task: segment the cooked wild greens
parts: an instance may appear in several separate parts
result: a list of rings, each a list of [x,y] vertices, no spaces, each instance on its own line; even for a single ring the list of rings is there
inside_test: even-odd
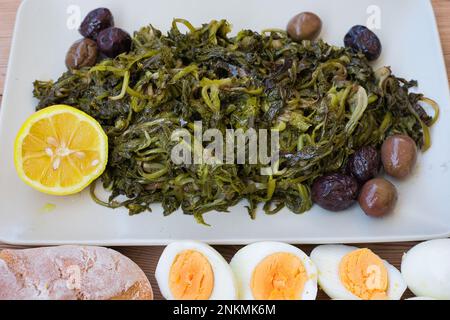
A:
[[[34,96],[39,99],[38,110],[58,103],[76,107],[97,119],[109,137],[109,160],[107,168],[101,179],[105,188],[112,193],[106,203],[95,196],[95,185],[91,191],[96,202],[112,208],[126,207],[132,215],[149,210],[152,203],[161,202],[166,216],[179,208],[186,214],[194,215],[199,222],[204,223],[203,214],[212,210],[225,211],[243,199],[247,199],[250,216],[254,219],[258,203],[262,203],[266,214],[274,214],[285,206],[295,213],[305,212],[312,207],[310,188],[316,178],[325,174],[343,171],[350,156],[362,146],[379,147],[387,136],[399,133],[409,135],[424,151],[430,146],[429,129],[436,117],[430,117],[419,103],[423,101],[437,108],[432,101],[409,90],[418,83],[395,77],[387,67],[374,72],[364,55],[345,48],[331,46],[321,40],[294,42],[281,30],[266,30],[260,33],[249,30],[239,31],[236,36],[229,36],[230,24],[225,20],[213,21],[198,28],[181,19],[175,19],[169,32],[165,35],[151,25],[143,28],[134,34],[131,51],[103,61],[92,67],[65,72],[56,82],[38,81],[34,82]],[[203,129],[218,128],[225,134],[225,129],[275,129],[280,131],[280,158],[276,174],[267,177],[260,174],[261,164],[176,165],[170,160],[171,151],[176,143],[170,139],[174,130],[184,128],[193,134],[193,121],[202,121]],[[180,30],[181,24],[189,30],[186,34]]]

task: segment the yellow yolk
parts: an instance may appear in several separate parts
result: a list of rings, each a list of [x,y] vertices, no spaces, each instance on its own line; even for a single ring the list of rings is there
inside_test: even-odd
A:
[[[186,250],[177,255],[171,267],[169,277],[169,287],[175,299],[180,300],[207,300],[211,295],[214,285],[214,276],[212,268],[209,262],[202,253],[192,250]]]
[[[305,268],[301,260],[295,255],[288,253],[275,253],[265,258],[258,264],[254,270],[251,281],[251,287],[254,298],[258,300],[295,300],[300,299],[306,282],[308,278]]]
[[[344,256],[340,263],[339,270],[340,280],[346,288],[348,290],[358,297],[365,300],[374,300],[387,299],[388,277],[387,269],[381,259],[369,249],[359,249],[351,252]]]

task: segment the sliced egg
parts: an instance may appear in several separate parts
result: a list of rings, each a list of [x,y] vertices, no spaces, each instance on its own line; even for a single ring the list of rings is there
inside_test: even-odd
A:
[[[439,239],[424,242],[417,245],[410,249],[404,256],[402,260],[401,271],[404,278],[410,290],[417,296],[424,296],[436,299],[450,299],[450,239]]]
[[[237,288],[234,275],[229,265],[221,255],[209,245],[194,241],[181,241],[172,243],[165,248],[160,258],[156,269],[155,276],[161,292],[164,297],[169,300],[233,300],[237,299]]]
[[[249,300],[315,300],[317,293],[317,269],[307,255],[302,251],[296,247],[288,244],[277,242],[260,242],[245,246],[235,254],[230,263],[232,269],[236,277],[238,285],[240,299]]]
[[[311,253],[311,258],[318,270],[318,281],[320,286],[330,298],[336,299],[355,300],[381,300],[385,299],[394,300],[399,300],[406,289],[406,284],[402,277],[400,272],[393,266],[380,258],[369,249],[342,245],[323,245],[315,248]]]

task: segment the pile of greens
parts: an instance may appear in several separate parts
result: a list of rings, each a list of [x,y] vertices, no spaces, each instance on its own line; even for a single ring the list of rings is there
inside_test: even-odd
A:
[[[234,37],[227,36],[231,29],[227,20],[213,21],[197,29],[183,19],[175,19],[166,36],[152,26],[145,27],[134,34],[132,50],[113,59],[105,59],[92,68],[68,71],[55,82],[35,81],[34,94],[39,101],[38,110],[54,104],[67,104],[80,109],[98,120],[108,135],[110,152],[107,168],[102,177],[103,186],[112,192],[108,202],[103,202],[94,195],[95,185],[91,189],[94,200],[110,208],[126,207],[132,215],[149,210],[152,203],[161,202],[166,216],[180,208],[204,224],[203,214],[212,210],[225,211],[243,199],[247,199],[250,216],[254,219],[258,203],[263,203],[266,214],[274,214],[285,206],[295,213],[301,213],[311,209],[310,187],[315,178],[326,173],[343,170],[350,155],[361,146],[370,145],[379,147],[387,136],[399,133],[410,135],[423,150],[430,146],[429,129],[435,119],[427,115],[418,102],[423,101],[435,106],[432,101],[409,91],[417,83],[394,77],[387,67],[374,72],[363,54],[352,53],[349,49],[331,46],[322,41],[295,43],[281,30],[266,30],[261,33],[243,29]],[[193,121],[202,121],[203,129],[218,128],[225,134],[225,129],[277,129],[280,133],[280,156],[278,172],[272,176],[260,175],[261,164],[175,165],[170,159],[175,142],[170,140],[173,130],[184,128],[193,133]],[[179,30],[180,24],[190,30],[186,33]],[[126,196],[125,201],[118,201],[119,196]]]

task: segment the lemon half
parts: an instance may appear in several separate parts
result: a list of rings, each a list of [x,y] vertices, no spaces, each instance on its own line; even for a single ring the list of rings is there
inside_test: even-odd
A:
[[[16,137],[14,149],[14,163],[19,176],[26,184],[41,192],[54,195],[67,195],[76,193],[82,190],[102,174],[106,167],[108,156],[108,139],[100,124],[93,118],[78,109],[64,105],[55,105],[41,110],[35,113],[26,120]]]

